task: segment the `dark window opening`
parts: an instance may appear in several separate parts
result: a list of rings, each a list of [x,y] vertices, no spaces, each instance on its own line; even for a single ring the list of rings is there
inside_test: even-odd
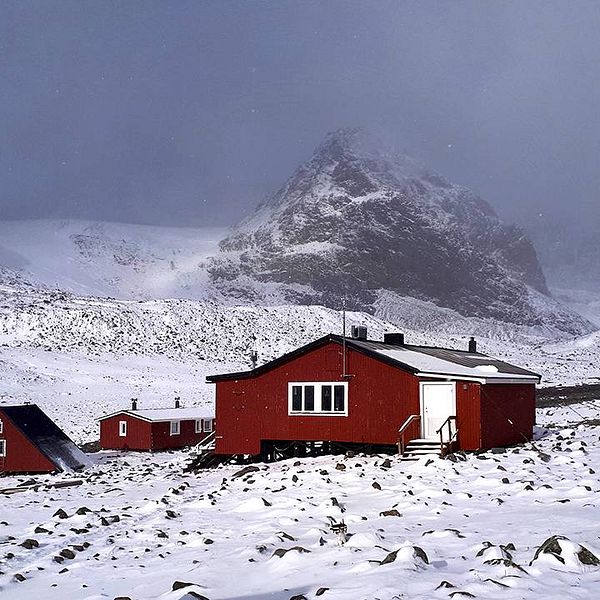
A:
[[[304,399],[304,410],[308,412],[314,411],[314,386],[305,386],[304,391],[305,396]]]
[[[344,386],[336,385],[334,388],[334,411],[339,412],[343,412],[345,409],[345,399]]]
[[[332,411],[332,386],[326,385],[327,386],[322,386],[321,391],[321,411]]]
[[[302,411],[302,386],[292,386],[292,411]]]

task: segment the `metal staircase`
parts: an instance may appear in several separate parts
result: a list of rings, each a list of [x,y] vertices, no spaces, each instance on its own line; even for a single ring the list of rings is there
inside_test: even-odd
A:
[[[458,446],[458,434],[457,419],[455,415],[449,416],[439,429],[435,432],[439,436],[439,440],[414,437],[420,430],[420,426],[421,416],[416,414],[409,416],[399,430],[398,435],[398,450],[401,455],[403,461],[415,461],[427,456],[444,456],[456,450]],[[407,437],[410,441],[408,442],[404,441]]]

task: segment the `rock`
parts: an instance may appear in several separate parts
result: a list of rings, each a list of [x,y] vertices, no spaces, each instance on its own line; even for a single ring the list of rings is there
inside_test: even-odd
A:
[[[67,559],[74,559],[76,555],[73,551],[67,548],[65,548],[59,552],[59,555]]]
[[[84,515],[89,513],[92,512],[90,509],[84,506],[77,509],[76,514],[79,515]]]
[[[60,507],[53,515],[53,517],[57,517],[60,519],[66,519],[68,518],[68,514],[61,508]]]
[[[262,501],[265,506],[268,507],[272,506],[272,503],[263,498],[261,498]]]
[[[382,489],[380,484],[376,481],[372,483],[372,487],[375,489],[380,490]]]
[[[272,556],[276,556],[280,558],[282,558],[286,554],[291,551],[296,551],[300,553],[310,553],[311,551],[304,548],[300,546],[295,546],[288,549],[282,549],[284,548],[276,549],[274,552]]]
[[[442,588],[455,588],[456,586],[445,580],[443,580],[436,588],[436,590]]]
[[[172,591],[176,591],[190,586],[194,586],[198,584],[192,583],[179,581],[175,581],[172,585]]]
[[[39,547],[39,543],[37,540],[33,539],[27,539],[19,545],[27,549],[31,549]]]
[[[449,594],[449,598],[453,598],[456,596],[461,596],[469,598],[473,598],[477,597],[473,594],[469,592],[465,591],[457,591]]]
[[[391,563],[395,561],[397,557],[398,551],[392,551],[394,552],[390,552],[381,562],[380,565],[383,565]]]
[[[243,468],[232,475],[232,479],[238,478],[243,476],[249,473],[255,472],[260,470],[258,466],[250,465]]]
[[[381,467],[381,468],[386,469],[390,469],[392,466],[392,464],[389,458],[387,458],[382,462]]]
[[[337,463],[335,467],[336,470],[346,470],[346,465],[345,465],[342,463]]]
[[[331,588],[324,587],[320,587],[316,592],[316,596],[318,597],[324,594],[324,593],[330,589]]]
[[[13,578],[14,580],[18,582],[22,582],[26,580],[26,579],[22,574],[18,573],[16,573]]]
[[[37,526],[34,531],[34,533],[39,534],[47,533],[51,533],[49,530],[41,526]]]
[[[295,595],[289,598],[291,599],[288,600],[308,600],[305,595],[299,594],[301,595]]]
[[[395,509],[390,509],[392,510],[388,510],[380,512],[379,514],[384,517],[391,516],[399,517],[403,516],[399,512],[399,511]]]

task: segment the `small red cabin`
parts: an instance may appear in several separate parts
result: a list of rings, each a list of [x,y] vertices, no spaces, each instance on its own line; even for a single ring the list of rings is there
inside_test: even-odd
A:
[[[214,416],[205,409],[200,407],[181,408],[178,401],[175,408],[159,408],[138,410],[135,400],[130,410],[122,410],[100,418],[100,443],[102,449],[145,450],[151,451],[173,449],[196,445],[214,433]]]
[[[9,406],[0,405],[0,472],[11,473],[48,473],[79,470],[88,464],[87,457],[37,405],[26,404]]]
[[[383,341],[370,341],[364,332],[359,339],[328,335],[251,371],[210,376],[207,381],[216,384],[216,454],[270,455],[273,450],[297,442],[321,442],[365,446],[395,446],[402,441],[420,440],[451,444],[453,449],[474,450],[514,444],[531,439],[535,420],[536,385],[541,380],[537,374],[477,352],[475,340],[471,339],[468,351],[405,344],[403,334],[386,334]]]

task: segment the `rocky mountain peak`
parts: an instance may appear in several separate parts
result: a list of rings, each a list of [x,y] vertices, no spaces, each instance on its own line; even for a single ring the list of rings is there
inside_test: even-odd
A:
[[[261,205],[253,216],[241,223],[221,243],[221,253],[210,269],[212,280],[227,293],[241,296],[256,295],[259,288],[278,286],[288,301],[339,307],[343,298],[354,308],[375,311],[383,291],[412,297],[456,310],[463,315],[485,317],[528,324],[540,322],[540,299],[532,300],[532,294],[548,294],[546,283],[533,246],[521,229],[502,223],[488,203],[467,188],[452,183],[413,159],[380,146],[360,129],[342,129],[328,134],[308,161],[299,167],[278,192]]]

